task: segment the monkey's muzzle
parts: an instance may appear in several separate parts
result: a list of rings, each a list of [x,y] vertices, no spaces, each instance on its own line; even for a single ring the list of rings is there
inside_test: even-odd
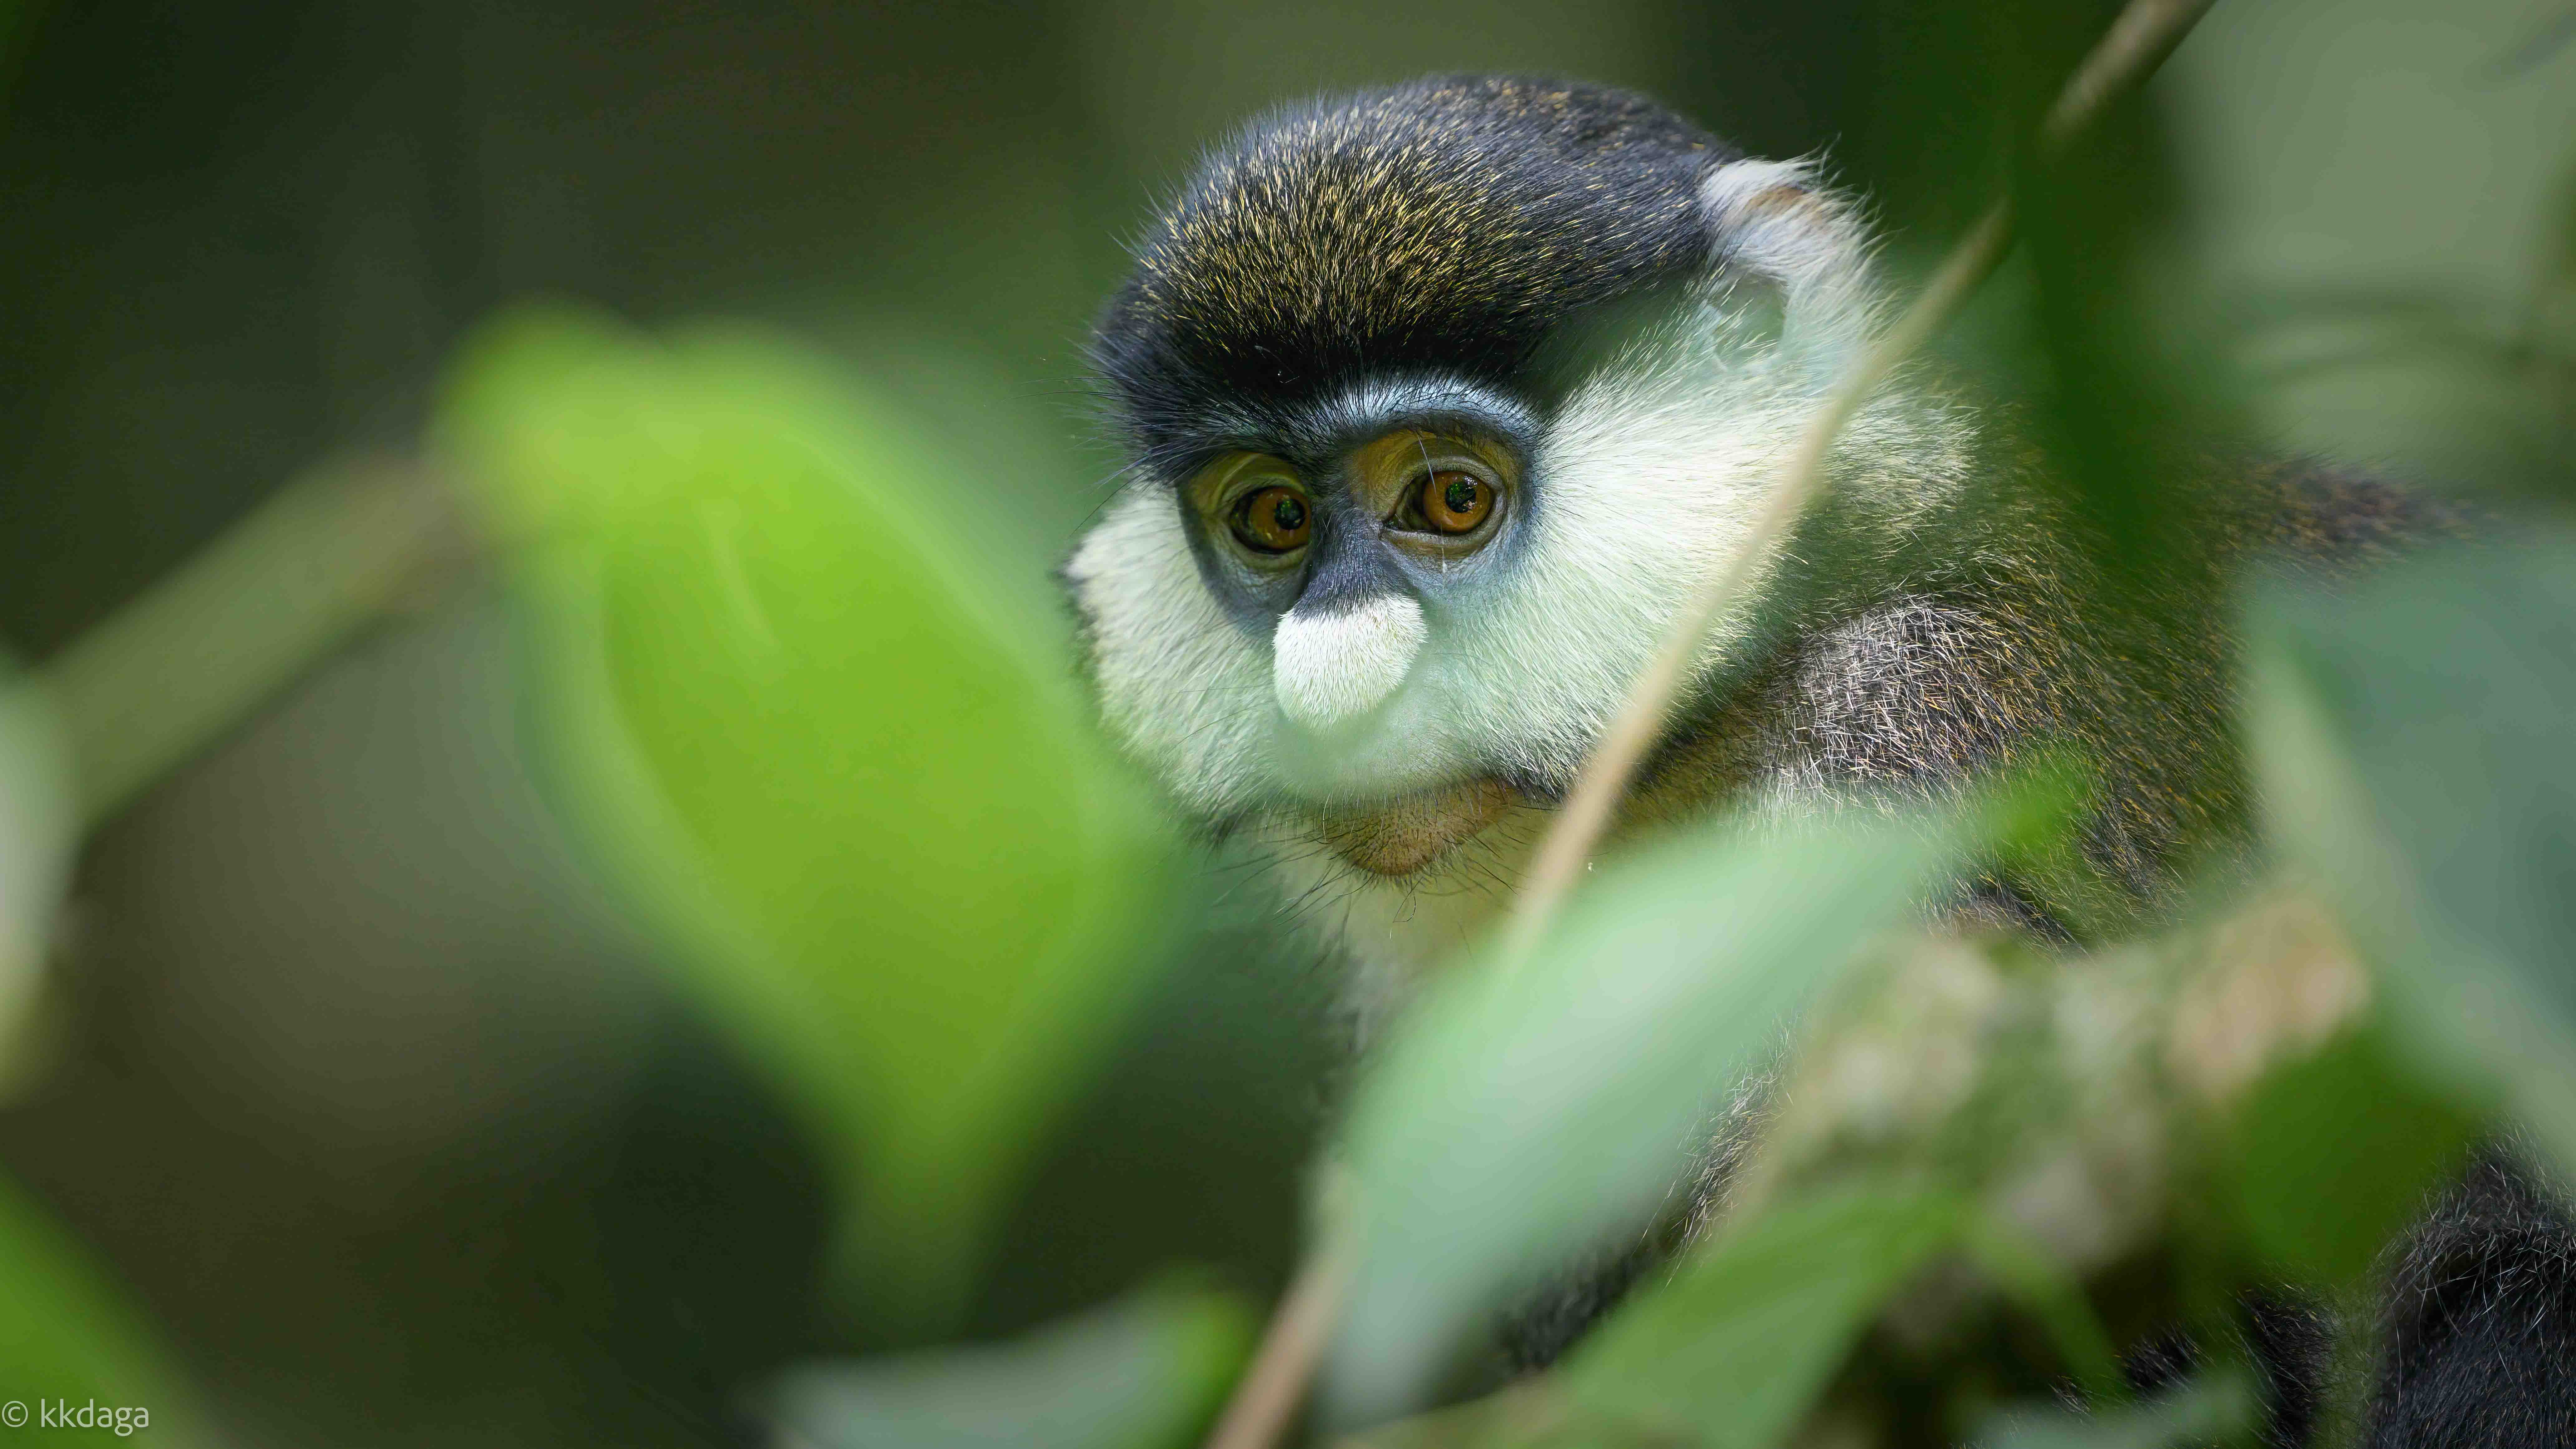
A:
[[[1415,874],[1496,822],[1513,805],[1514,792],[1497,780],[1477,779],[1403,798],[1362,811],[1318,812],[1314,818],[1324,843],[1350,865],[1381,876],[1398,877]]]
[[[1280,619],[1274,634],[1274,691],[1283,715],[1307,729],[1329,730],[1372,710],[1395,691],[1409,672],[1427,634],[1421,607],[1411,596],[1387,593],[1341,607],[1294,609]]]

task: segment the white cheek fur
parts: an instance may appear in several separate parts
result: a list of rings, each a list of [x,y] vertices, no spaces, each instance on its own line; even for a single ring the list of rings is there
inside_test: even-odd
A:
[[[1642,372],[1597,377],[1568,400],[1532,469],[1540,488],[1514,570],[1481,608],[1459,613],[1442,680],[1460,725],[1486,754],[1558,785],[1566,784],[1697,580],[1727,556],[1752,517],[1781,430],[1773,408],[1712,406],[1711,380]],[[1722,629],[1708,648],[1712,658],[1722,655],[1727,634]]]
[[[1164,782],[1188,809],[1211,818],[1227,816],[1269,793],[1273,773],[1270,756],[1271,672],[1267,651],[1236,628],[1205,588],[1168,488],[1147,479],[1127,485],[1078,545],[1064,572],[1087,626],[1096,681],[1106,724],[1115,738]]]

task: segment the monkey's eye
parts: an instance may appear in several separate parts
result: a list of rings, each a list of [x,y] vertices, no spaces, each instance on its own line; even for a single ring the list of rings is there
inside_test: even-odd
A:
[[[1448,536],[1471,532],[1481,525],[1492,510],[1493,487],[1470,472],[1439,469],[1428,474],[1420,484],[1417,500],[1418,513],[1431,530]]]
[[[1283,485],[1274,485],[1251,492],[1232,511],[1232,529],[1245,546],[1262,553],[1285,553],[1305,545],[1313,527],[1308,502],[1297,490]]]
[[[1394,547],[1443,567],[1472,555],[1496,537],[1515,502],[1516,464],[1500,444],[1400,427],[1362,446],[1351,455],[1350,468],[1358,497],[1382,512],[1385,540]]]

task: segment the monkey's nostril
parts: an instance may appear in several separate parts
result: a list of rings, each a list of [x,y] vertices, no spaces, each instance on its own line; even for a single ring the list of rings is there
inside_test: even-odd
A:
[[[1392,592],[1324,611],[1294,610],[1281,618],[1274,635],[1274,692],[1282,712],[1301,726],[1325,729],[1369,711],[1393,693],[1405,678],[1427,632],[1420,605],[1411,596]]]

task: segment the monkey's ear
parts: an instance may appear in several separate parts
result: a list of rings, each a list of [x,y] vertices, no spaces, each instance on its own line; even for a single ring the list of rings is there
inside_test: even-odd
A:
[[[1871,274],[1869,233],[1856,204],[1820,184],[1818,164],[1811,160],[1747,160],[1717,166],[1701,182],[1700,199],[1716,264],[1756,274],[1777,283],[1785,292],[1791,330],[1844,338],[1867,330],[1876,291]]]

